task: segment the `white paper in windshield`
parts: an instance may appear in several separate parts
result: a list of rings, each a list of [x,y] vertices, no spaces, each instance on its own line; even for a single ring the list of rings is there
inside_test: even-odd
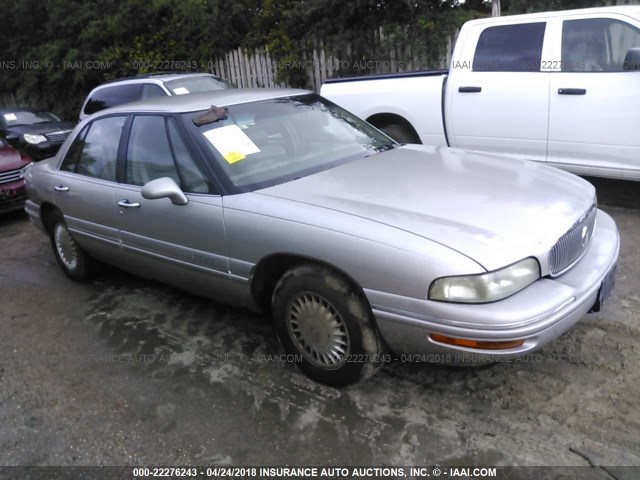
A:
[[[260,152],[260,150],[246,134],[236,125],[229,125],[204,132],[204,135],[207,139],[221,154],[227,163],[231,164],[244,159],[247,155]]]
[[[173,91],[176,95],[181,95],[188,94],[190,93],[188,89],[184,87],[180,87],[173,89]]]
[[[4,114],[4,117],[6,121],[16,121],[17,119],[16,115],[13,113],[7,113],[9,114]]]

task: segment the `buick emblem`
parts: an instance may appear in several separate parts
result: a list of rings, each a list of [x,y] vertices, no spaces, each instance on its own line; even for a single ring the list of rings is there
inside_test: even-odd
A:
[[[587,243],[588,239],[588,232],[589,230],[587,226],[583,226],[581,232],[581,241],[582,247],[585,247]]]

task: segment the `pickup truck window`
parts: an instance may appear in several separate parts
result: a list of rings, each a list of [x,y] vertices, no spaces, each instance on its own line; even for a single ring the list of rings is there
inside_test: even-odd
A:
[[[541,59],[546,23],[542,22],[490,27],[481,32],[474,58],[472,70],[482,72],[529,72],[540,71]]]
[[[631,48],[640,47],[640,30],[622,21],[606,18],[599,18],[595,19],[569,20],[563,22],[562,45],[562,59],[561,70],[565,72],[623,72],[625,54]]]

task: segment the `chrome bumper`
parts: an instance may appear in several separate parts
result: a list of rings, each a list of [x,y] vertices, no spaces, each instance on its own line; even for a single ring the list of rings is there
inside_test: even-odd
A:
[[[589,249],[578,263],[565,273],[555,278],[543,278],[511,297],[495,303],[474,305],[445,303],[398,296],[376,291],[365,290],[382,336],[397,355],[412,355],[420,361],[461,365],[497,361],[534,352],[563,334],[590,311],[598,299],[598,294],[604,279],[616,263],[620,245],[619,235],[613,219],[603,211],[598,211],[596,227]],[[483,341],[498,341],[525,340],[520,347],[502,350],[483,350],[445,344],[436,342],[429,337],[433,333],[452,337]]]

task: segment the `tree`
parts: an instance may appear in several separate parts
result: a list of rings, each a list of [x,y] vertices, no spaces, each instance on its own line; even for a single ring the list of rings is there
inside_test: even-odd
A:
[[[555,11],[560,10],[590,7],[603,4],[602,2],[595,0],[537,0],[535,3],[528,0],[502,0],[502,10],[509,14],[530,13],[546,11]]]
[[[462,5],[456,0],[183,0],[13,0],[3,11],[3,26],[0,33],[4,61],[0,70],[2,89],[13,93],[20,105],[45,107],[69,119],[77,118],[81,102],[93,87],[110,79],[152,71],[156,61],[184,61],[200,70],[208,70],[210,61],[239,46],[256,47],[267,45],[272,55],[283,64],[288,61],[294,65],[321,43],[335,45],[338,55],[353,67],[340,73],[369,73],[367,68],[356,68],[361,60],[390,60],[392,50],[397,52],[410,43],[413,53],[427,54],[430,62],[437,62],[450,35],[467,19],[489,14],[490,1],[484,0],[468,0]],[[279,80],[294,86],[308,86],[305,68],[281,69]],[[511,0],[516,9],[528,2]]]

